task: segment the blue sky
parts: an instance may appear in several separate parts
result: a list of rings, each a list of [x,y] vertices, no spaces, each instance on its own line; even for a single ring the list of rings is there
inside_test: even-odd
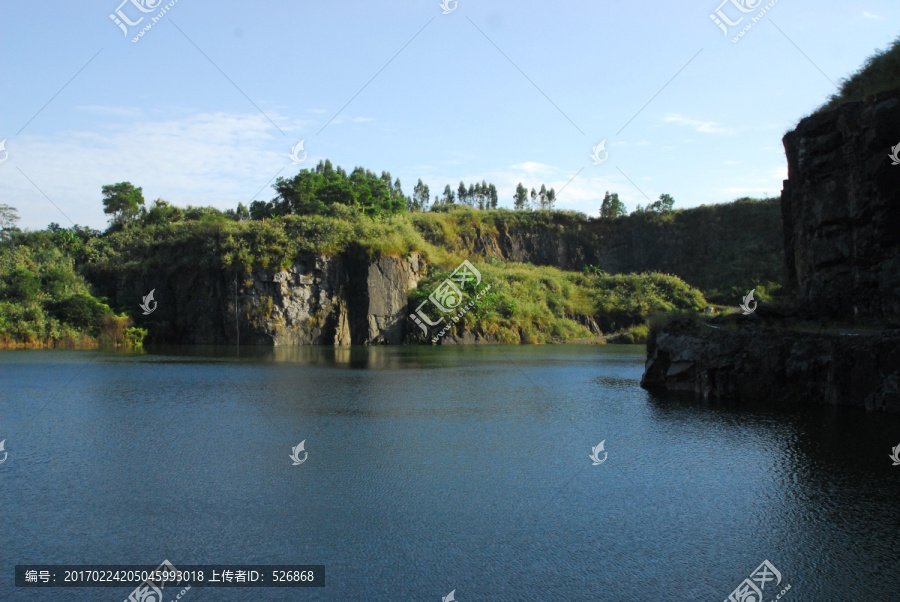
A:
[[[222,209],[274,196],[268,182],[277,174],[288,176],[325,158],[348,169],[359,165],[400,178],[407,194],[420,176],[436,195],[448,184],[486,180],[498,185],[501,206],[510,207],[516,182],[538,188],[542,182],[559,190],[557,207],[596,215],[605,190],[618,192],[629,209],[669,192],[679,208],[729,201],[741,196],[778,195],[787,172],[780,137],[835,92],[834,85],[900,34],[900,5],[892,0],[846,2],[779,0],[735,43],[731,38],[767,5],[756,0],[727,0],[720,13],[740,24],[723,33],[710,18],[722,0],[694,0],[679,3],[602,0],[563,3],[459,0],[446,16],[438,0],[309,2],[297,1],[246,2],[178,0],[136,43],[131,40],[167,3],[144,0],[93,0],[78,2],[3,2],[0,6],[0,107],[0,136],[9,154],[0,166],[0,202],[18,207],[23,228],[44,228],[50,221],[104,228],[100,187],[125,180],[142,187],[148,202],[160,197],[177,205],[211,205]],[[125,35],[109,16],[118,9],[132,22],[145,17]],[[293,166],[288,153],[303,139],[306,162]],[[606,139],[606,161],[594,166],[590,150]]]

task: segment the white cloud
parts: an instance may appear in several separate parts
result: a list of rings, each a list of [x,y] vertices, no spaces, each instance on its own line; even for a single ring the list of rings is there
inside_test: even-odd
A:
[[[532,174],[549,173],[557,170],[556,168],[539,162],[531,161],[521,163],[512,165],[509,167],[518,171],[523,171]]]
[[[22,136],[7,144],[10,156],[0,171],[0,195],[6,203],[18,207],[22,227],[43,229],[52,220],[68,226],[68,221],[35,187],[39,188],[70,218],[78,224],[102,227],[106,221],[100,201],[102,185],[126,181],[142,187],[146,202],[162,197],[178,205],[211,205],[222,209],[234,207],[239,202],[247,203],[262,189],[257,198],[268,199],[275,195],[266,183],[278,173],[283,176],[292,175],[301,168],[312,166],[323,153],[307,140],[308,159],[299,166],[292,165],[288,154],[300,131],[313,124],[290,123],[286,118],[277,117],[287,135],[283,137],[260,113],[232,114],[219,112],[195,114],[170,120],[118,120],[107,125],[103,133],[92,131],[65,131],[53,136]],[[111,108],[106,114],[124,116],[127,112]],[[105,111],[102,106],[85,110]]]
[[[691,119],[675,113],[664,118],[664,121],[668,123],[674,123],[691,127],[697,131],[702,133],[723,134],[729,134],[733,133],[733,129],[720,126],[717,122],[709,121],[703,121]]]
[[[864,18],[878,20],[883,20],[883,17],[869,12],[868,11],[864,11],[862,15]]]

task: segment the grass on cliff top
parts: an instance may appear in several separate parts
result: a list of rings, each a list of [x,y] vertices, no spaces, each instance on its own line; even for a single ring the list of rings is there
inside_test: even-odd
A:
[[[695,311],[707,306],[702,294],[674,276],[653,273],[618,275],[573,273],[554,268],[499,262],[473,263],[482,275],[482,286],[490,285],[490,289],[454,327],[456,333],[461,334],[466,330],[503,343],[545,343],[581,340],[597,336],[575,316],[591,316],[604,333],[627,331],[625,342],[640,342],[648,334],[644,321],[652,313],[679,309]],[[417,308],[443,281],[456,265],[434,266],[410,294],[411,309]],[[426,302],[425,311],[433,321],[439,317],[432,305]],[[415,340],[426,340],[419,330],[412,333]],[[477,298],[471,290],[467,299]]]
[[[212,208],[189,208],[164,221],[145,220],[88,241],[82,254],[88,277],[95,283],[100,275],[110,279],[116,274],[182,270],[213,269],[243,274],[252,271],[285,268],[305,255],[332,255],[353,246],[373,256],[421,254],[428,263],[441,263],[451,256],[478,256],[488,260],[500,254],[494,245],[505,231],[532,241],[538,246],[549,241],[548,234],[565,236],[571,245],[581,246],[597,256],[585,259],[610,272],[676,272],[689,282],[724,302],[732,287],[781,280],[781,231],[772,224],[781,218],[777,199],[753,201],[743,199],[730,203],[692,208],[661,214],[644,212],[610,220],[596,220],[575,212],[553,211],[519,212],[502,209],[485,211],[463,206],[440,207],[437,211],[409,213],[372,219],[340,205],[333,206],[330,215],[288,215],[256,221],[236,221]],[[595,249],[612,240],[628,241],[634,248],[632,253],[618,253]],[[682,253],[696,261],[666,261],[672,254]]]
[[[303,255],[331,255],[354,246],[373,256],[407,256],[415,251],[431,262],[442,262],[452,254],[469,254],[471,241],[482,234],[497,234],[500,223],[528,223],[536,227],[561,229],[576,227],[587,220],[586,216],[572,212],[517,212],[505,210],[481,211],[467,207],[454,207],[447,211],[405,214],[373,219],[354,212],[337,210],[330,216],[308,215],[288,215],[265,220],[236,222],[214,209],[195,209],[195,219],[145,224],[116,231],[89,241],[85,257],[92,270],[108,271],[195,268],[223,268],[244,273],[254,270],[285,268]]]
[[[832,110],[845,103],[864,100],[868,96],[895,89],[900,88],[900,38],[898,36],[887,50],[880,51],[868,58],[862,67],[855,73],[848,78],[842,80],[839,92],[831,96],[830,100],[816,111],[818,113]]]

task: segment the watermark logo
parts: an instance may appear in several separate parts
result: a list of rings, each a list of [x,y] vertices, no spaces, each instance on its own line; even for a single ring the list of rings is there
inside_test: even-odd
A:
[[[443,9],[443,15],[449,14],[456,10],[458,4],[458,0],[442,0],[439,6]]]
[[[289,155],[292,160],[292,164],[296,165],[302,163],[307,157],[307,153],[304,149],[305,138],[298,143],[292,147],[290,155]],[[302,157],[298,156],[301,151],[303,152]]]
[[[0,164],[4,163],[8,157],[8,152],[5,147],[6,139],[3,139],[0,143]],[[900,145],[897,146],[900,148]]]
[[[900,443],[894,448],[892,450],[892,455],[888,456],[893,460],[893,466],[897,466],[900,465]],[[2,451],[2,442],[0,442],[0,451]]]
[[[740,305],[743,315],[747,315],[751,314],[756,310],[758,303],[754,299],[754,295],[755,289],[752,289],[748,295],[743,298],[743,302]],[[752,302],[752,306],[750,305]]]
[[[608,158],[609,153],[605,150],[606,138],[597,145],[592,147],[592,153],[590,156],[593,161],[593,165],[599,165],[605,162]],[[604,153],[601,159],[600,153]]]
[[[8,454],[9,453],[5,451],[5,438],[4,440],[0,440],[0,452],[3,452],[3,457],[1,461],[0,459],[0,464],[4,463],[6,461]],[[900,449],[900,446],[898,446],[898,449]]]
[[[132,591],[128,598],[123,602],[162,602],[163,598],[163,592],[167,579],[160,579],[159,585],[153,581],[148,579]],[[155,573],[165,572],[166,573],[177,573],[177,569],[168,560],[164,560],[154,572]]]
[[[302,440],[296,447],[292,448],[292,454],[288,456],[293,460],[293,466],[299,465],[303,463],[307,460],[308,456],[308,452],[304,450],[305,440]],[[299,456],[300,452],[304,454],[301,460]]]
[[[729,34],[729,28],[739,27],[750,13],[756,13],[732,39],[732,43],[736,43],[779,1],[772,0],[763,7],[763,0],[724,0],[709,17],[723,32],[726,38]],[[731,15],[739,18],[732,20],[723,8],[727,4],[731,4],[737,12],[730,10]]]
[[[750,577],[744,580],[728,597],[724,602],[762,602],[763,598],[763,591],[768,583],[775,581],[774,586],[778,586],[782,580],[782,575],[769,560],[764,560],[764,562],[751,573]],[[775,599],[779,599],[791,588],[789,583]]]
[[[156,289],[152,289],[150,293],[143,297],[143,302],[139,306],[143,311],[143,315],[148,315],[152,313],[156,309],[158,305],[153,296]],[[153,303],[152,307],[150,307],[150,303]]]
[[[149,13],[156,10],[162,0],[133,0],[124,0],[109,17],[123,32],[126,37],[128,36],[128,30],[126,26],[136,26],[145,18],[142,16],[135,21],[131,21],[122,11],[122,7],[126,4],[130,2],[140,11],[144,13]]]
[[[150,29],[179,1],[173,0],[162,6],[164,0],[123,0],[121,3],[109,17],[123,32],[126,38],[129,34],[129,27],[133,27],[137,26],[144,21],[145,16],[140,16],[140,12],[145,15],[159,11],[155,16],[150,17],[150,21],[143,27],[131,41],[136,44],[144,35]],[[132,10],[132,15],[138,17],[134,22],[127,16],[123,10],[123,6],[130,3],[139,12],[135,14]]]
[[[442,598],[442,602],[456,602],[454,595],[455,594],[455,590],[454,588],[447,596],[443,596]]]
[[[436,342],[450,330],[451,324],[459,321],[491,287],[490,285],[483,287],[474,298],[465,305],[461,307],[464,296],[464,290],[469,284],[474,291],[480,283],[482,278],[480,273],[468,260],[464,260],[429,296],[427,300],[422,302],[410,317],[422,330],[424,334],[428,336],[428,326],[434,327],[444,322],[444,316],[433,322],[422,309],[429,301],[441,312],[446,314],[456,310],[456,315],[450,316],[447,323],[437,335],[432,338],[432,343]]]
[[[892,165],[897,166],[895,165],[900,165],[900,144],[895,145],[897,146],[892,147],[890,157],[892,161]],[[6,158],[4,156],[4,159],[0,160],[0,164]],[[2,149],[2,143],[0,143],[0,149]]]
[[[597,446],[592,448],[592,454],[589,455],[589,457],[593,462],[593,466],[599,465],[606,461],[608,454],[604,448],[605,444],[605,440],[602,440]],[[599,458],[599,453],[601,452],[605,453],[602,459]]]

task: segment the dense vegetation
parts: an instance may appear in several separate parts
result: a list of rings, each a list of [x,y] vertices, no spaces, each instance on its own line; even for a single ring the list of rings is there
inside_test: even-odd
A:
[[[393,181],[390,172],[383,171],[380,175],[358,166],[349,174],[340,166],[336,167],[327,159],[310,170],[304,169],[292,178],[278,178],[274,186],[278,196],[270,201],[253,201],[248,209],[242,204],[228,214],[234,218],[259,220],[286,215],[319,215],[340,217],[356,213],[375,218],[407,212],[427,211],[431,202],[429,187],[419,179],[413,190],[412,196],[405,196],[399,178]],[[499,200],[496,185],[485,181],[466,184],[462,180],[455,190],[446,184],[442,196],[435,196],[430,209],[435,210],[460,205],[485,210],[497,209]],[[528,190],[520,183],[514,201],[517,210],[536,209],[553,209],[556,198],[555,190],[542,184],[539,191],[532,188],[529,196]],[[129,183],[120,183],[116,187],[130,187]]]
[[[887,50],[881,51],[868,58],[864,65],[853,75],[841,81],[839,92],[831,97],[829,101],[818,110],[820,112],[834,109],[845,103],[864,100],[868,96],[895,89],[900,88],[900,38],[897,38]]]
[[[138,346],[147,332],[131,327],[129,317],[115,314],[107,304],[91,295],[88,283],[75,269],[76,258],[85,259],[85,243],[100,233],[84,229],[63,230],[54,224],[45,231],[24,233],[6,231],[0,246],[0,348],[19,346],[95,346],[98,342],[114,345]]]
[[[350,174],[325,162],[315,169],[276,183],[277,198],[224,212],[208,207],[176,207],[160,199],[147,206],[139,188],[125,182],[103,187],[103,206],[111,221],[106,233],[76,226],[67,230],[55,224],[40,232],[21,232],[14,227],[15,215],[0,214],[0,341],[33,344],[92,344],[101,339],[122,344],[138,342],[143,333],[129,326],[127,315],[116,316],[105,298],[122,294],[117,287],[124,276],[218,271],[240,278],[252,271],[284,269],[305,256],[340,253],[349,249],[371,256],[421,254],[430,270],[410,300],[419,299],[465,257],[477,264],[493,288],[461,324],[502,341],[548,342],[592,337],[582,318],[589,315],[604,332],[629,331],[639,341],[646,332],[643,321],[651,312],[706,307],[703,291],[729,304],[754,285],[779,281],[781,261],[777,209],[773,201],[740,200],[736,203],[676,211],[670,196],[626,216],[616,193],[604,195],[605,216],[595,220],[571,211],[478,210],[492,205],[495,192],[491,185],[461,185],[453,200],[465,189],[464,203],[439,202],[427,212],[412,206],[427,200],[427,187],[416,185],[412,199],[404,196],[398,182],[359,168]],[[548,263],[541,251],[562,243],[577,251],[564,264],[540,266],[509,261],[492,242],[513,237],[529,248],[535,263]],[[139,299],[119,297],[116,310],[134,314]],[[545,188],[535,198],[548,207],[553,196]]]

